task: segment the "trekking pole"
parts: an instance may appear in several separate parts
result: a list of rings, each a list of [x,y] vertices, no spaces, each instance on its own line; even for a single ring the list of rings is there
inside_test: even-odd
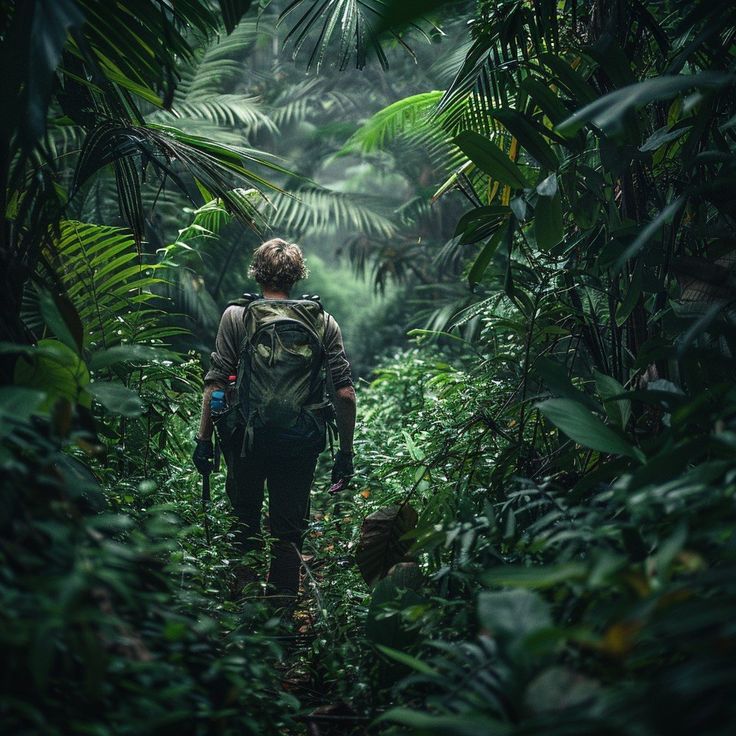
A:
[[[214,446],[213,472],[217,473],[220,469],[221,455],[221,448],[218,437],[219,436],[215,435]]]
[[[206,544],[209,546],[211,544],[208,513],[208,508],[210,500],[210,474],[208,473],[202,475],[202,505],[203,513]]]

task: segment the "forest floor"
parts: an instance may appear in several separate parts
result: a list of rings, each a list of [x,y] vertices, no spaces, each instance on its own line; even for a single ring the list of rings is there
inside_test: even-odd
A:
[[[230,600],[228,592],[235,556],[229,541],[228,529],[231,519],[224,489],[224,473],[212,477],[213,502],[208,512],[213,539],[208,547],[205,541],[201,511],[193,521],[201,526],[201,533],[189,537],[187,554],[197,562],[210,603],[210,615],[236,624],[233,633],[255,635],[271,641],[277,654],[275,665],[282,690],[295,699],[295,731],[284,731],[285,735],[331,736],[364,734],[373,717],[367,695],[355,697],[357,683],[366,677],[361,670],[370,649],[364,633],[366,608],[369,592],[357,571],[352,553],[364,513],[355,513],[369,492],[354,487],[335,498],[322,489],[327,486],[327,453],[313,487],[312,510],[303,553],[300,595],[291,620],[284,621],[273,615],[265,603],[263,582],[250,585],[237,601]],[[196,482],[189,484],[187,495],[195,509],[201,485]],[[268,568],[265,554],[259,562],[262,570]]]

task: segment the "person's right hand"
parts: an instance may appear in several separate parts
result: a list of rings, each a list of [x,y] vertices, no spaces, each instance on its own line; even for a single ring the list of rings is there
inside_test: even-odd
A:
[[[194,464],[199,473],[203,475],[209,475],[213,469],[213,460],[214,454],[212,441],[203,439],[197,438],[194,452],[192,458]]]
[[[339,480],[346,480],[345,487],[354,474],[353,453],[344,452],[342,449],[337,451],[331,477],[332,484],[336,484]]]

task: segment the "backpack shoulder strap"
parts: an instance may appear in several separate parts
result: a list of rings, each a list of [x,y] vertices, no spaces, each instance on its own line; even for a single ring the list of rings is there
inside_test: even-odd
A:
[[[252,302],[264,298],[260,295],[248,293],[244,293],[240,298],[233,300],[228,303],[228,306],[236,306],[245,307],[249,306]]]

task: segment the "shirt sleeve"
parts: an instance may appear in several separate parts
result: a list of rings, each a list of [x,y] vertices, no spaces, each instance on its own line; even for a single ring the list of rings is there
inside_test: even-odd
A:
[[[227,381],[229,376],[236,373],[239,359],[240,344],[242,340],[240,327],[243,321],[242,313],[243,307],[230,306],[223,313],[218,330],[215,345],[215,351],[211,353],[211,366],[205,377],[205,383],[219,383],[224,385]]]
[[[338,389],[347,386],[353,385],[351,373],[351,368],[344,347],[341,331],[338,324],[334,318],[330,314],[326,315],[325,338],[325,346],[332,382],[334,389]]]

